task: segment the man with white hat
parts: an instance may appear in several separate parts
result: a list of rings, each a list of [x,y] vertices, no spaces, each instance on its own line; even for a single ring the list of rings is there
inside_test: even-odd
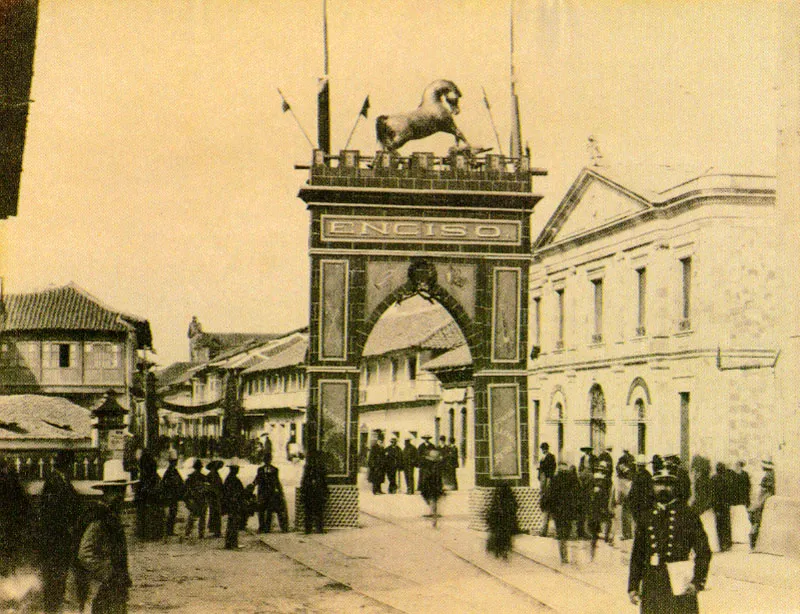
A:
[[[92,505],[88,512],[89,522],[81,538],[78,553],[79,578],[83,585],[79,593],[88,596],[93,614],[119,614],[127,611],[128,590],[132,583],[128,568],[127,544],[124,529],[119,516],[128,485],[132,484],[123,468],[121,461],[106,461],[104,469],[104,481],[92,487],[102,491],[102,500]]]

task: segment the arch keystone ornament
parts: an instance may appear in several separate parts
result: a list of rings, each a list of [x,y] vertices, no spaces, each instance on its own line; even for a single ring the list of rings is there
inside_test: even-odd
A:
[[[456,151],[441,159],[427,153],[415,153],[406,159],[389,150],[368,157],[351,150],[334,157],[314,151],[308,182],[298,192],[310,212],[310,305],[308,374],[307,445],[322,452],[336,496],[331,496],[327,518],[336,519],[334,526],[357,526],[358,513],[359,371],[362,351],[374,324],[388,307],[416,295],[441,304],[453,317],[465,336],[473,359],[474,425],[467,448],[474,452],[476,489],[472,492],[471,513],[480,516],[496,481],[511,482],[515,489],[530,490],[527,391],[528,274],[530,262],[530,216],[540,196],[533,194],[529,159],[488,155],[478,159]],[[532,513],[519,519],[521,528],[533,528]]]

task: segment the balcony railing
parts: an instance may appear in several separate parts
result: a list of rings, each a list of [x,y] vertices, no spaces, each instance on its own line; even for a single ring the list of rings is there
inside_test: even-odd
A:
[[[266,392],[250,394],[245,394],[242,402],[244,410],[270,409],[289,407],[305,407],[307,403],[307,389],[304,389],[285,392]]]
[[[379,151],[373,156],[362,156],[359,150],[343,150],[337,155],[329,155],[321,150],[315,150],[310,168],[310,185],[414,189],[531,192],[531,174],[546,174],[539,170],[531,170],[529,157],[514,158],[493,154],[478,157],[459,152],[443,157],[437,157],[428,152],[417,152],[408,157],[402,157],[386,151]]]
[[[405,402],[429,399],[437,399],[442,392],[438,380],[413,380],[407,381],[373,384],[362,388],[359,392],[359,403],[363,405],[370,405],[386,403]]]

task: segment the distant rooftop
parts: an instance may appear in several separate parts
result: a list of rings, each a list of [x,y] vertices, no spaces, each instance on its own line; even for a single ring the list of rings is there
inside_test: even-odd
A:
[[[309,185],[366,188],[437,190],[452,191],[480,191],[530,193],[532,189],[531,175],[545,172],[530,168],[530,161],[528,157],[512,158],[495,154],[475,156],[455,152],[445,157],[437,157],[431,152],[417,152],[406,158],[386,151],[379,151],[373,156],[363,155],[357,150],[343,150],[337,155],[329,155],[321,150],[315,150],[310,168]]]
[[[363,357],[376,356],[411,348],[439,350],[446,350],[466,344],[462,331],[447,310],[438,303],[419,305],[424,299],[414,301],[415,297],[408,300],[409,304],[398,305],[390,309],[377,321],[368,338],[362,353]]]

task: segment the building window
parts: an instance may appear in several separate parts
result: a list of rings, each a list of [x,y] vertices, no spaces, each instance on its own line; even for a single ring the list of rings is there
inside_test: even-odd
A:
[[[563,349],[565,341],[565,295],[564,297],[565,290],[563,289],[556,290],[557,306],[558,313],[557,332],[556,349]]]
[[[647,278],[646,273],[646,268],[635,269],[637,274],[638,296],[637,323],[636,336],[644,336],[646,332],[646,282]]]
[[[537,347],[541,347],[541,297],[536,297],[534,300],[533,310],[534,324],[534,334],[533,345]]]
[[[594,299],[594,332],[592,336],[592,343],[601,343],[603,339],[602,333],[603,327],[603,280],[601,279],[592,280]]]
[[[58,366],[61,368],[70,368],[71,360],[70,344],[57,344],[58,352]]]
[[[687,330],[690,328],[691,306],[691,287],[692,265],[692,258],[688,257],[680,260],[682,272],[682,316],[680,326],[681,330]]]
[[[411,381],[416,380],[417,374],[417,356],[412,356],[408,358],[408,374]]]
[[[392,358],[390,363],[391,373],[391,381],[396,382],[398,378],[398,374],[400,366],[399,365],[399,360],[395,358]]]

